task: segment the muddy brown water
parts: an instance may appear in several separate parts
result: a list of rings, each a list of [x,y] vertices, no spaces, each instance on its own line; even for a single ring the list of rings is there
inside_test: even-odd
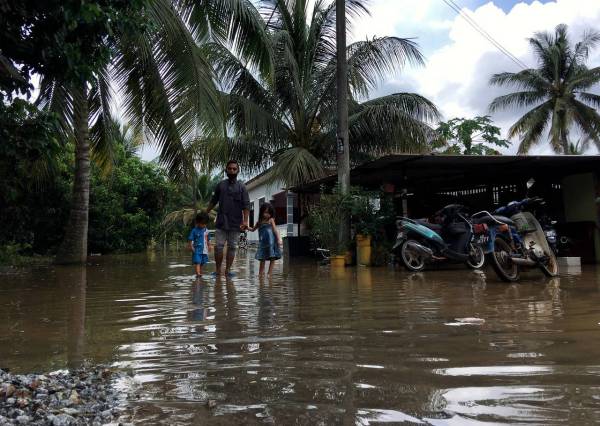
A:
[[[432,271],[415,274],[392,268],[351,268],[335,274],[309,260],[279,264],[271,281],[257,279],[258,266],[250,254],[237,262],[238,276],[231,280],[193,279],[187,257],[135,256],[93,258],[88,268],[52,267],[0,274],[0,365],[16,372],[48,371],[90,363],[109,363],[132,372],[135,379],[127,384],[140,396],[128,402],[128,418],[141,424],[420,424],[443,425],[501,424],[591,424],[600,422],[600,268],[563,271],[559,278],[547,279],[536,273],[527,274],[519,285],[501,284],[491,271],[475,272],[466,270]]]

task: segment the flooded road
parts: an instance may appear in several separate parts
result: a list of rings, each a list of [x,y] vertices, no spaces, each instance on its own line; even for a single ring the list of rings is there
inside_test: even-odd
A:
[[[137,256],[94,258],[88,268],[52,267],[14,274],[0,273],[0,365],[16,372],[46,371],[89,363],[109,363],[133,372],[140,396],[129,403],[130,420],[144,424],[409,424],[454,425],[518,423],[587,425],[600,422],[600,269],[586,268],[549,280],[534,272],[517,285],[501,284],[492,272],[436,271],[414,274],[388,268],[353,268],[334,274],[308,260],[278,265],[272,280],[258,280],[258,266],[250,254],[238,262],[238,276],[232,280],[193,279],[187,257]]]

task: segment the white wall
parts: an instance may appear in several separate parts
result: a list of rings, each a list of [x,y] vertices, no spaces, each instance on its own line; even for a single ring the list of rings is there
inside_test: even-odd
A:
[[[259,200],[264,197],[266,202],[269,202],[275,194],[281,192],[284,186],[281,181],[275,181],[274,183],[268,184],[259,184],[248,190],[249,197],[251,205],[254,204],[254,223],[258,222],[259,206]],[[248,239],[251,241],[258,241],[258,231],[248,232]],[[283,239],[287,234],[287,225],[279,225],[278,228]]]
[[[597,210],[595,198],[596,192],[594,175],[590,173],[573,175],[563,178],[562,187],[563,185],[563,195],[565,210],[565,218],[567,222],[573,222],[584,221],[597,222]],[[600,263],[600,232],[597,227],[594,232],[596,262]]]

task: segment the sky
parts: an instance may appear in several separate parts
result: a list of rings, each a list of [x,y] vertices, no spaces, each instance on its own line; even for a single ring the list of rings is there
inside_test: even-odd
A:
[[[446,119],[457,117],[470,117],[488,114],[488,105],[496,96],[510,92],[507,88],[493,87],[488,84],[490,76],[498,72],[516,72],[521,69],[474,29],[442,0],[372,0],[370,4],[371,15],[355,21],[351,38],[355,40],[376,36],[391,35],[414,38],[427,58],[426,67],[418,69],[407,68],[397,75],[389,76],[372,95],[376,96],[403,91],[418,93],[433,101],[438,107]],[[586,29],[600,30],[600,0],[517,1],[513,0],[454,0],[462,9],[495,39],[529,67],[536,67],[536,62],[526,39],[538,31],[551,31],[560,23],[568,24],[574,40],[578,39]],[[491,115],[505,136],[508,129],[525,110],[511,110]],[[600,48],[591,54],[588,64],[592,66],[600,66]],[[533,149],[531,153],[544,154],[551,153],[547,143]],[[515,140],[506,153],[515,153],[519,142]]]
[[[500,72],[516,72],[521,69],[474,29],[442,0],[369,0],[370,15],[357,18],[352,24],[349,42],[377,36],[395,36],[412,38],[417,42],[426,58],[426,65],[422,68],[407,68],[384,79],[370,97],[375,97],[398,92],[415,92],[428,98],[436,104],[446,120],[456,117],[471,117],[488,114],[488,105],[496,96],[507,93],[510,89],[490,86],[488,82],[492,74]],[[576,40],[588,29],[600,30],[600,0],[453,0],[462,10],[474,20],[497,41],[529,67],[536,67],[536,62],[526,40],[538,31],[552,31],[560,22],[569,25],[572,39]],[[525,110],[513,110],[492,114],[493,119],[506,135],[508,129]],[[589,66],[600,66],[600,47],[590,55]],[[529,152],[533,154],[551,154],[548,144],[542,144]],[[151,148],[146,148],[142,154],[145,159],[153,158],[157,152]],[[505,153],[515,153],[519,143],[515,139]]]

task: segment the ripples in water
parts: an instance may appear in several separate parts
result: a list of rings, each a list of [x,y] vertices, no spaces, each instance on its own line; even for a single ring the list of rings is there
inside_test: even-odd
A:
[[[453,425],[513,423],[544,424],[592,424],[600,418],[599,270],[584,268],[583,273],[547,280],[533,273],[519,285],[502,285],[491,274],[458,270],[411,274],[387,268],[353,269],[333,273],[310,262],[279,263],[273,279],[257,279],[258,268],[251,255],[238,261],[239,276],[231,280],[209,278],[193,279],[185,258],[129,257],[94,259],[97,264],[84,268],[51,268],[15,275],[0,275],[0,297],[3,319],[0,325],[0,361],[15,371],[47,370],[79,365],[83,362],[108,362],[132,372],[134,380],[120,385],[136,388],[140,398],[130,402],[130,419],[145,424],[243,423],[310,424],[418,424]]]

